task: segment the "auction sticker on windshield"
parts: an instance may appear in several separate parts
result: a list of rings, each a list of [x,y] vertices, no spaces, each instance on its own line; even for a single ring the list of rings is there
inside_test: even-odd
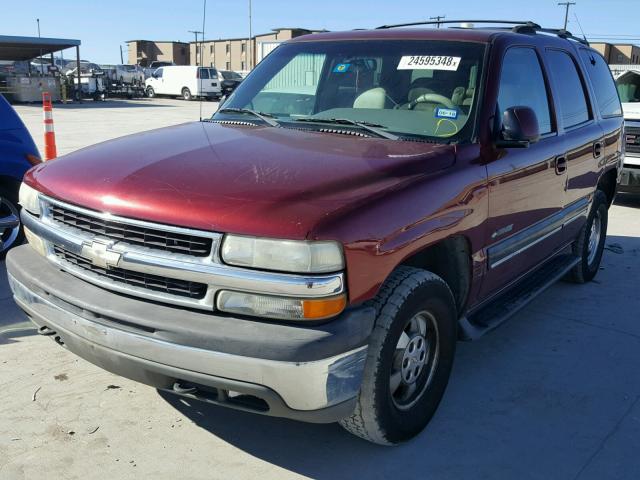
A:
[[[444,70],[457,71],[462,57],[432,55],[428,55],[426,56],[403,56],[400,61],[397,70],[418,70],[422,69],[433,70]]]

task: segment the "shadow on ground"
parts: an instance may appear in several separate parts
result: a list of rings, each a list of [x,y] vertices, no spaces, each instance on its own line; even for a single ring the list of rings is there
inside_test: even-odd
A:
[[[600,273],[595,281],[585,286],[559,282],[499,329],[475,342],[459,343],[452,379],[439,410],[425,432],[412,442],[393,448],[372,445],[348,434],[337,425],[313,425],[230,410],[197,401],[186,401],[168,393],[160,392],[163,399],[203,429],[254,456],[290,471],[313,478],[331,480],[342,478],[405,478],[410,475],[422,478],[498,478],[541,479],[640,478],[640,460],[635,450],[640,433],[640,374],[637,367],[640,362],[640,295],[631,296],[620,286],[640,269],[640,237],[609,236]]]

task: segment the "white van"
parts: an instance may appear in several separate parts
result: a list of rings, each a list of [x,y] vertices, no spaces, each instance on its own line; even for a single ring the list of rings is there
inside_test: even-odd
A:
[[[185,100],[190,100],[195,97],[213,98],[218,99],[221,95],[221,85],[216,68],[212,67],[182,66],[164,66],[154,71],[151,77],[145,81],[146,92],[148,97],[153,97],[157,95],[182,96]]]

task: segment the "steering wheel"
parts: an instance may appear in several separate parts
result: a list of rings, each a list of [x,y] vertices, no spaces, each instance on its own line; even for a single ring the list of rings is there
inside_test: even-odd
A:
[[[414,110],[417,105],[421,103],[434,103],[442,105],[448,108],[456,108],[452,101],[448,98],[442,95],[434,93],[427,93],[422,95],[421,95],[409,103],[408,108],[410,110]]]

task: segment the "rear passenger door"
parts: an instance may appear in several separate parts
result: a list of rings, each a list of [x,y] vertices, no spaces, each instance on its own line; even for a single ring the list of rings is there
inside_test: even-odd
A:
[[[568,215],[563,235],[566,241],[574,240],[585,220],[591,194],[598,181],[599,163],[604,157],[604,142],[602,129],[596,118],[594,107],[589,100],[588,88],[577,59],[573,52],[549,47],[546,51],[546,62],[553,89],[558,121],[558,129],[563,138],[566,156],[563,162],[567,171],[566,180],[566,210],[575,214]]]
[[[506,148],[498,150],[497,158],[487,164],[489,183],[489,216],[487,234],[487,255],[488,269],[482,285],[482,296],[488,296],[498,291],[549,257],[562,243],[560,215],[565,203],[566,172],[556,169],[557,156],[563,156],[564,144],[557,131],[553,105],[550,100],[550,86],[540,62],[540,52],[534,48],[515,46],[506,50],[502,62],[496,115],[501,115],[508,107],[527,106],[534,110],[538,120],[541,139],[527,148]]]

